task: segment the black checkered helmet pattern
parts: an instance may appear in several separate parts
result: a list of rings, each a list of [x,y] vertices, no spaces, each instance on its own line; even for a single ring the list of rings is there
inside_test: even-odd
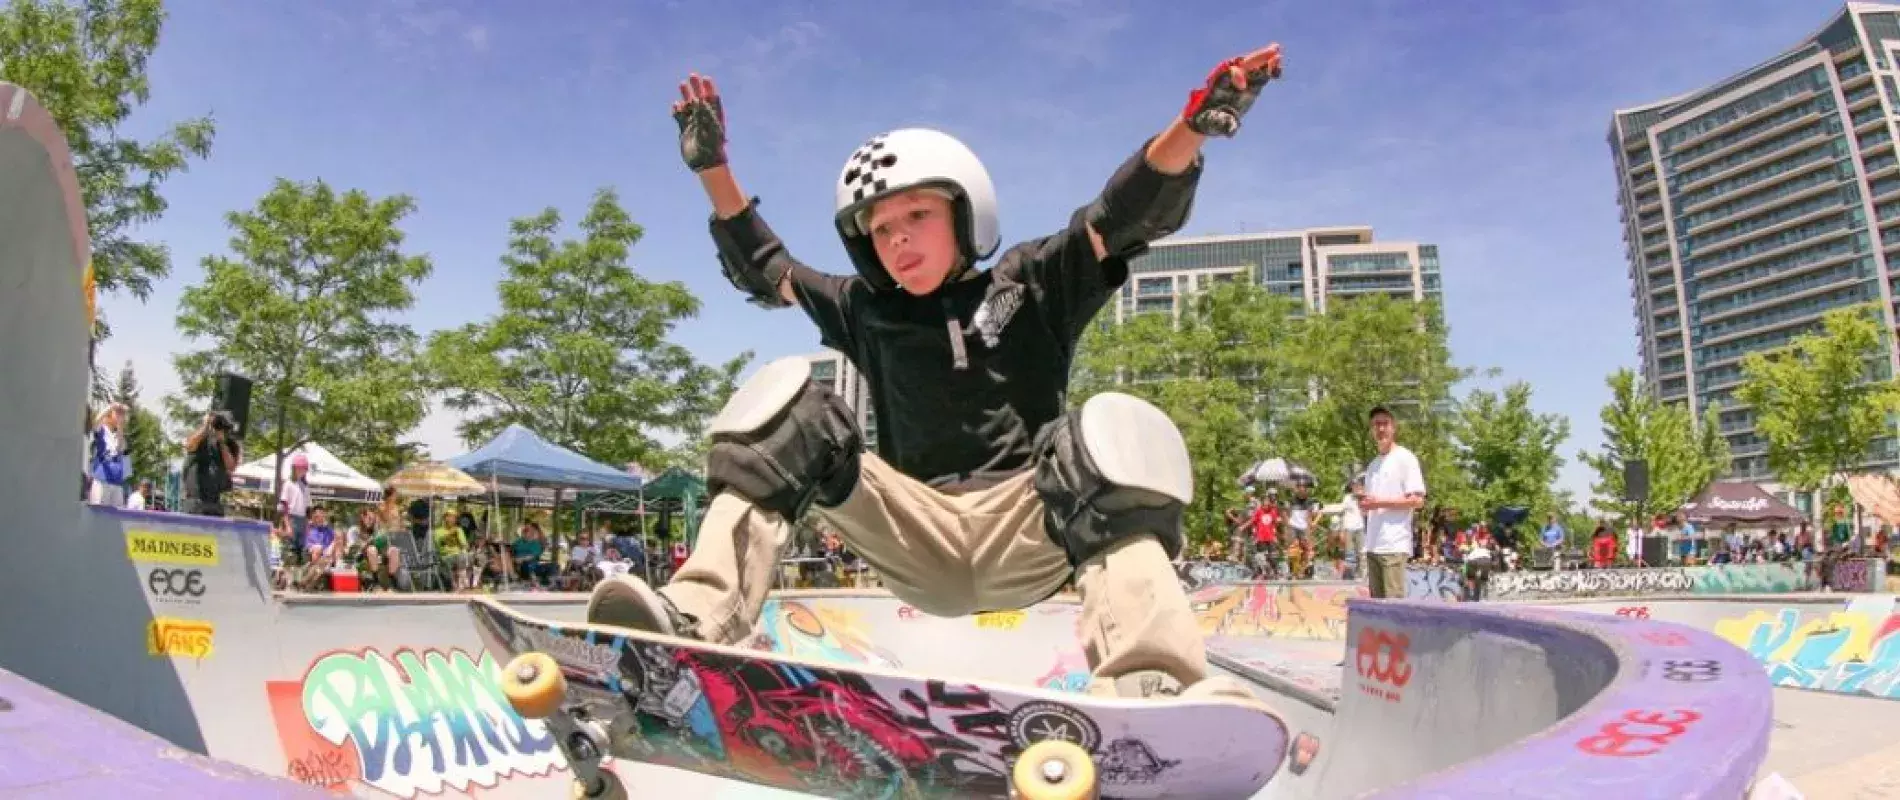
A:
[[[891,131],[874,137],[862,144],[846,161],[836,185],[836,225],[859,272],[881,289],[895,286],[877,259],[867,234],[859,224],[859,216],[881,198],[919,186],[935,186],[950,190],[957,200],[959,247],[971,265],[994,254],[1001,241],[994,186],[984,165],[968,147],[950,135],[931,129],[912,128]]]

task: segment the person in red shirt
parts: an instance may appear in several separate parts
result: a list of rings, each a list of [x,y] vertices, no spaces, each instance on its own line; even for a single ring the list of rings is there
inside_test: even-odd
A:
[[[1277,549],[1277,530],[1279,522],[1279,512],[1277,506],[1270,500],[1262,499],[1253,509],[1251,520],[1253,528],[1253,560],[1256,571],[1270,571]]]
[[[1599,569],[1606,569],[1613,565],[1616,556],[1617,544],[1615,533],[1606,526],[1599,524],[1593,534],[1591,550],[1591,559],[1594,566]]]
[[[671,550],[671,558],[674,571],[677,572],[685,563],[690,555],[690,549],[686,542],[682,539],[673,544]]]

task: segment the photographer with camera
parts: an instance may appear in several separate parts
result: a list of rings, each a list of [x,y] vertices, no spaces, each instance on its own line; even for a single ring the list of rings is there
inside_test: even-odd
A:
[[[185,443],[187,454],[183,475],[182,509],[185,513],[213,517],[225,517],[222,495],[231,488],[232,477],[241,456],[241,444],[238,439],[235,422],[228,411],[218,410],[206,415],[200,427],[189,436]]]

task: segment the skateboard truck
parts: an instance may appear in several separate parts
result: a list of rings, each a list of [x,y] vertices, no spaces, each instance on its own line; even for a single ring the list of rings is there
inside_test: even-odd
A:
[[[541,719],[548,725],[575,776],[571,797],[577,800],[625,800],[628,796],[624,784],[614,772],[602,768],[602,762],[608,755],[606,732],[598,721],[579,719],[569,710],[562,707],[567,691],[567,683],[558,663],[550,656],[537,652],[526,652],[514,658],[503,670],[501,686],[504,695],[515,711],[525,719]]]

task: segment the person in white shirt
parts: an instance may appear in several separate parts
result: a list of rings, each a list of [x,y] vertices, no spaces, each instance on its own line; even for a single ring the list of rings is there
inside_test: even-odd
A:
[[[113,403],[100,413],[91,437],[91,456],[89,470],[91,481],[89,499],[90,504],[117,507],[124,507],[126,503],[128,474],[131,466],[127,452],[125,425],[129,409],[125,404]]]
[[[603,578],[610,579],[616,576],[629,574],[634,566],[615,546],[607,546],[595,567]]]
[[[125,507],[129,510],[146,510],[148,506],[148,498],[153,494],[153,486],[151,480],[144,480],[139,484],[139,488],[128,498]]]
[[[1351,479],[1348,493],[1341,501],[1340,525],[1345,534],[1346,542],[1342,552],[1347,562],[1346,569],[1340,577],[1344,580],[1357,580],[1366,560],[1365,517],[1358,503],[1358,495],[1364,483],[1364,475],[1357,475]]]
[[[286,520],[290,531],[289,542],[291,546],[286,552],[294,559],[301,560],[304,555],[304,541],[308,526],[308,518],[311,502],[308,484],[309,461],[306,453],[298,452],[291,458],[291,479],[284,484],[281,490],[278,507],[279,515]]]
[[[1377,406],[1369,414],[1371,433],[1380,455],[1367,467],[1364,486],[1358,489],[1358,507],[1365,516],[1367,557],[1366,570],[1372,598],[1403,599],[1406,591],[1406,562],[1415,549],[1413,515],[1424,503],[1426,486],[1418,460],[1410,450],[1396,443],[1397,421],[1385,406]]]

